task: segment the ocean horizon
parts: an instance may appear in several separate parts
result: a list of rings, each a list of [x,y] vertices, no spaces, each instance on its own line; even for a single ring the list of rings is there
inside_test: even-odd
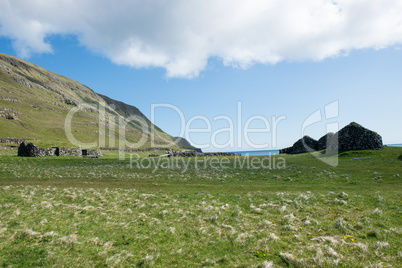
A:
[[[386,144],[386,146],[395,147],[402,147],[402,144]]]
[[[275,155],[279,154],[279,149],[275,149],[277,150],[254,150],[236,151],[230,151],[230,153],[240,153],[242,157],[243,156],[248,156],[246,155],[252,156],[256,156],[271,155]],[[396,147],[402,147],[402,144],[385,144],[385,146]]]

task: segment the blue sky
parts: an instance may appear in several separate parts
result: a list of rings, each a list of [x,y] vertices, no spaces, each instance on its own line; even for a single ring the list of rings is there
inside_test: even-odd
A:
[[[41,17],[39,11],[35,23],[40,22],[41,27],[34,26],[34,34],[25,32],[30,22],[24,17],[18,24],[14,21],[22,11],[15,9],[11,1],[0,0],[0,6],[7,7],[0,10],[0,52],[23,58],[49,70],[76,80],[88,86],[97,92],[138,107],[146,116],[151,117],[151,105],[165,103],[174,105],[183,112],[187,122],[196,116],[202,116],[208,119],[212,128],[208,133],[194,133],[188,136],[194,145],[204,145],[203,151],[225,151],[282,148],[290,145],[302,136],[302,124],[312,113],[335,101],[339,103],[337,117],[309,125],[303,134],[307,134],[317,139],[326,133],[327,123],[336,123],[340,128],[354,121],[381,134],[385,144],[402,143],[401,110],[402,88],[402,20],[383,21],[385,12],[373,6],[370,15],[376,15],[377,20],[371,23],[370,18],[361,18],[358,22],[352,14],[360,7],[350,6],[340,1],[336,14],[344,12],[341,22],[329,15],[325,18],[317,17],[326,27],[315,30],[313,40],[305,41],[305,28],[297,26],[309,20],[301,16],[298,25],[289,26],[279,18],[272,18],[292,34],[279,34],[275,42],[257,35],[266,30],[255,29],[256,34],[245,37],[256,39],[243,41],[241,29],[224,39],[215,38],[211,33],[215,29],[206,27],[207,21],[198,22],[192,29],[197,35],[175,37],[181,28],[174,23],[165,43],[155,45],[159,35],[138,33],[142,28],[134,29],[128,28],[108,32],[103,24],[91,21],[92,28],[80,31],[61,19]],[[155,112],[155,123],[170,135],[179,135],[181,126],[177,111],[167,108],[157,108]],[[246,120],[255,116],[267,119],[271,132],[248,135],[254,145],[247,144],[243,136],[240,144],[237,133],[238,128],[244,129]],[[226,120],[214,120],[214,117],[222,115],[232,118],[234,125],[234,143],[221,149],[211,145],[212,133],[228,127]],[[136,36],[144,44],[138,48],[130,41],[118,51],[113,48],[118,44],[110,41],[111,37],[124,40],[126,35]],[[223,131],[213,138],[219,146],[226,143],[231,133]],[[344,32],[340,34],[327,27],[344,23],[344,17],[349,19],[348,25],[339,26]],[[272,135],[273,117],[285,118],[277,124],[276,139]],[[205,128],[206,124],[201,120],[194,120],[190,128]],[[249,128],[264,128],[262,120],[253,120]],[[356,25],[376,23],[367,33]],[[319,8],[331,15],[333,6],[318,7],[311,4],[314,10]],[[146,28],[157,33],[162,26],[150,24]],[[252,19],[246,15],[240,22],[245,26]],[[395,1],[386,1],[390,10],[395,9]],[[242,123],[238,121],[238,106],[241,105]],[[275,8],[286,13],[286,7],[278,4]],[[109,22],[121,25],[121,21],[111,17]],[[221,28],[221,33],[235,31],[231,28]],[[182,48],[183,53],[174,46],[180,41]],[[154,7],[157,16],[162,7]],[[148,18],[139,18],[144,26]],[[200,46],[206,39],[211,45]],[[255,9],[249,8],[253,11],[245,14],[255,15]],[[7,14],[13,14],[12,19],[7,19]],[[268,6],[266,13],[273,14]],[[269,143],[264,147],[253,146]],[[377,25],[381,25],[380,29],[373,29]],[[355,31],[347,32],[355,26]]]

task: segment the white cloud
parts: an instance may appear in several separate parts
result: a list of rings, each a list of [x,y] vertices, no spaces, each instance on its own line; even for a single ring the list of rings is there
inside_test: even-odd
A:
[[[46,42],[46,37],[53,34],[76,34],[83,45],[104,55],[115,63],[127,65],[138,68],[151,67],[161,67],[166,69],[168,77],[195,77],[205,68],[210,57],[221,58],[225,65],[246,68],[256,63],[275,63],[283,61],[321,60],[330,57],[345,54],[354,49],[371,48],[379,49],[395,44],[402,43],[402,0],[257,0],[202,0],[171,0],[84,0],[0,0],[0,35],[11,38],[15,49],[21,57],[28,57],[32,53],[48,53],[52,51],[51,44]]]

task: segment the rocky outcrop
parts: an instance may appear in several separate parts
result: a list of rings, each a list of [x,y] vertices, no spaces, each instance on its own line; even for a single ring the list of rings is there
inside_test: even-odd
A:
[[[0,107],[0,117],[2,117],[8,120],[18,120],[18,116],[17,115],[21,113],[12,109]]]
[[[14,76],[12,76],[12,79],[18,83],[24,86],[26,86],[30,88],[33,88],[33,85],[28,81],[20,77]]]
[[[309,152],[318,150],[318,141],[306,135],[301,139],[300,139],[293,144],[293,146],[279,150],[280,155],[281,154],[296,154]]]
[[[78,106],[79,104],[80,103],[76,100],[74,98],[62,95],[63,96],[52,96],[57,99],[63,103],[69,105]]]
[[[318,141],[318,150],[322,150],[326,149],[329,144],[331,144],[332,140],[334,137],[335,133],[331,132],[330,132],[322,136]]]
[[[327,148],[329,150],[337,150],[341,151],[354,150],[375,149],[379,149],[383,148],[383,144],[381,136],[375,132],[368,129],[354,122],[353,122],[343,128],[335,134],[332,140],[329,144]]]
[[[28,157],[51,156],[59,156],[63,155],[67,156],[94,157],[96,158],[102,156],[101,152],[100,150],[92,149],[69,148],[60,148],[56,147],[48,148],[41,148],[36,146],[32,143],[25,144],[23,141],[18,148],[18,156],[24,157]]]
[[[279,154],[295,154],[323,150],[325,149],[331,151],[337,150],[342,151],[372,149],[381,149],[383,145],[381,136],[375,132],[365,128],[357,123],[352,122],[336,133],[328,133],[322,137],[317,141],[307,136],[305,136],[290,147],[279,150]]]
[[[8,96],[6,96],[2,95],[1,97],[0,95],[0,99],[11,102],[21,102],[19,103],[23,102],[19,99],[14,97]]]

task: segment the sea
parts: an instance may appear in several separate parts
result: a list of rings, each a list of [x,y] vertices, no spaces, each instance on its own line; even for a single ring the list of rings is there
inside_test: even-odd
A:
[[[241,153],[241,156],[248,156],[246,155],[253,156],[258,156],[271,155],[275,155],[279,154],[279,150],[253,150],[249,151],[235,151],[231,153]]]
[[[402,147],[402,144],[386,144],[387,146],[394,147]]]
[[[279,150],[251,150],[249,151],[234,151],[231,153],[241,153],[241,156],[248,156],[246,155],[252,156],[256,156],[271,155],[275,155],[279,154]],[[387,146],[396,147],[402,147],[402,144],[387,144]]]

